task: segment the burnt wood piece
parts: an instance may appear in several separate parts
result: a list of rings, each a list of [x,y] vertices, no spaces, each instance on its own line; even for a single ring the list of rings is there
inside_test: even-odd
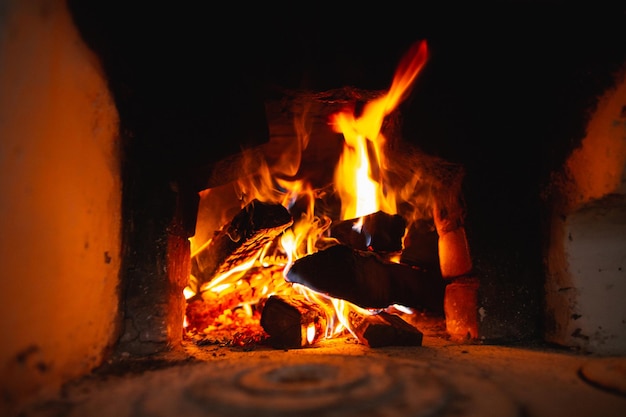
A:
[[[288,297],[273,295],[266,300],[261,316],[260,324],[269,336],[268,343],[275,348],[299,348],[309,344],[306,337],[306,330],[310,325],[314,325],[316,329],[316,337],[312,344],[324,334],[326,326],[327,320],[325,313],[318,304],[309,302],[302,296],[292,296]]]
[[[301,284],[311,289],[329,296],[346,300],[364,308],[385,308],[394,304],[400,304],[407,307],[422,308],[430,310],[441,310],[445,288],[444,280],[433,278],[433,272],[402,264],[387,261],[374,252],[357,250],[342,244],[338,244],[296,260],[285,276],[288,281]]]
[[[405,264],[418,266],[427,269],[431,269],[436,272],[440,272],[439,264],[438,241],[439,237],[432,219],[427,221],[423,219],[414,221],[407,229],[406,235],[404,238],[404,247],[401,255],[400,262]]]
[[[388,346],[422,346],[423,333],[413,326],[396,315],[383,312],[373,315],[350,314],[349,319],[360,342],[367,345],[372,348]]]
[[[398,252],[403,249],[403,238],[406,232],[407,222],[401,215],[396,214],[392,215],[381,211],[379,211],[363,217],[363,225],[355,230],[354,224],[360,219],[353,219],[334,222],[331,227],[331,237],[335,238],[342,243],[356,249],[365,250],[370,249],[379,253]]]
[[[209,244],[200,250],[192,259],[192,274],[198,279],[198,293],[203,283],[210,282],[215,276],[226,272],[255,256],[267,244],[271,242],[285,230],[293,224],[293,218],[285,207],[279,204],[265,203],[255,199],[247,205],[226,225],[216,232]]]

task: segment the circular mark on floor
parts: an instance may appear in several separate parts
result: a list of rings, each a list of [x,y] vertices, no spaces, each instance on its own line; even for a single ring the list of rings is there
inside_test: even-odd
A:
[[[235,364],[228,371],[208,374],[196,380],[185,389],[185,396],[208,415],[215,416],[235,415],[239,416],[328,417],[373,415],[378,416],[482,416],[497,411],[497,415],[505,417],[519,415],[519,408],[493,384],[475,377],[448,374],[425,363],[410,361],[370,359],[366,357],[332,356],[303,356],[291,358],[287,361],[269,360],[260,364]]]
[[[482,417],[486,415],[496,415],[500,417],[517,417],[525,415],[523,408],[488,375],[474,367],[460,367],[458,363],[375,356],[298,354],[276,352],[276,355],[247,356],[211,361],[186,363],[171,367],[134,374],[87,379],[80,384],[67,386],[60,402],[66,416],[133,417],[223,417],[227,416],[248,417],[405,417]],[[36,408],[22,415],[49,417],[50,403],[45,403],[45,407],[35,404]]]
[[[579,370],[579,374],[584,381],[598,388],[620,395],[626,396],[626,358],[622,357],[617,358],[610,357],[608,358],[599,358],[591,360],[583,365]]]

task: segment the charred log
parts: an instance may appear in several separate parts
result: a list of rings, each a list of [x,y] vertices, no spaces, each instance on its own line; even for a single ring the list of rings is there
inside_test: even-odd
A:
[[[264,203],[258,200],[253,200],[234,217],[231,222],[220,229],[206,246],[201,249],[192,259],[192,268],[191,272],[198,280],[198,290],[203,283],[209,282],[216,276],[230,270],[257,255],[267,244],[271,242],[286,229],[292,225],[293,219],[285,207],[279,204]]]
[[[401,254],[400,262],[406,264],[420,267],[431,270],[440,274],[440,263],[438,249],[438,241],[439,237],[434,224],[432,220],[416,220],[408,227],[404,240],[404,247]]]
[[[363,217],[361,226],[357,228],[354,226],[358,219],[346,220],[334,223],[331,227],[331,237],[335,238],[343,244],[347,245],[355,249],[364,250],[369,249],[379,253],[400,252],[403,248],[403,237],[406,231],[407,223],[403,217],[397,214],[393,215],[380,211]]]
[[[436,273],[407,265],[387,261],[374,252],[358,250],[339,244],[296,260],[287,273],[287,281],[302,284],[315,291],[346,300],[364,308],[385,308],[393,304],[400,304],[407,307],[422,308],[439,312],[442,308],[445,284]]]
[[[308,345],[306,330],[311,326],[315,327],[315,333],[318,338],[323,335],[326,327],[326,315],[318,304],[309,302],[304,297],[298,296],[292,296],[288,298],[282,296],[274,295],[269,297],[265,303],[261,317],[260,323],[266,333],[270,336],[268,342],[272,347],[279,348],[299,348]]]
[[[423,333],[397,315],[381,312],[371,316],[355,314],[350,316],[350,320],[354,330],[361,343],[365,344],[372,348],[388,346],[422,346]]]

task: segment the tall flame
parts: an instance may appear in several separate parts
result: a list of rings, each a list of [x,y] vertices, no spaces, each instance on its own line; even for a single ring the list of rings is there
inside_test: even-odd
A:
[[[391,87],[386,94],[367,103],[359,117],[355,117],[353,109],[346,109],[331,116],[330,123],[334,130],[343,134],[345,142],[343,152],[335,172],[335,185],[342,201],[341,216],[343,220],[357,218],[381,210],[391,214],[397,214],[395,194],[386,192],[382,179],[382,173],[387,167],[385,151],[386,138],[381,132],[384,119],[407,97],[415,79],[427,60],[427,45],[424,40],[414,44],[402,59],[395,73]]]

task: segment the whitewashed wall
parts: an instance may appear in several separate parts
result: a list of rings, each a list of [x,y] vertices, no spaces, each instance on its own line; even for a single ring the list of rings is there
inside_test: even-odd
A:
[[[4,409],[46,388],[54,388],[69,379],[86,373],[102,362],[115,337],[118,306],[117,290],[121,248],[121,190],[117,134],[118,124],[117,114],[97,60],[80,39],[63,0],[0,0],[0,335],[0,406]]]
[[[547,247],[546,318],[546,339],[551,342],[589,352],[609,355],[626,353],[626,109],[626,67],[624,72],[616,75],[616,85],[601,97],[589,120],[586,136],[580,147],[573,151],[550,192],[557,195]]]

